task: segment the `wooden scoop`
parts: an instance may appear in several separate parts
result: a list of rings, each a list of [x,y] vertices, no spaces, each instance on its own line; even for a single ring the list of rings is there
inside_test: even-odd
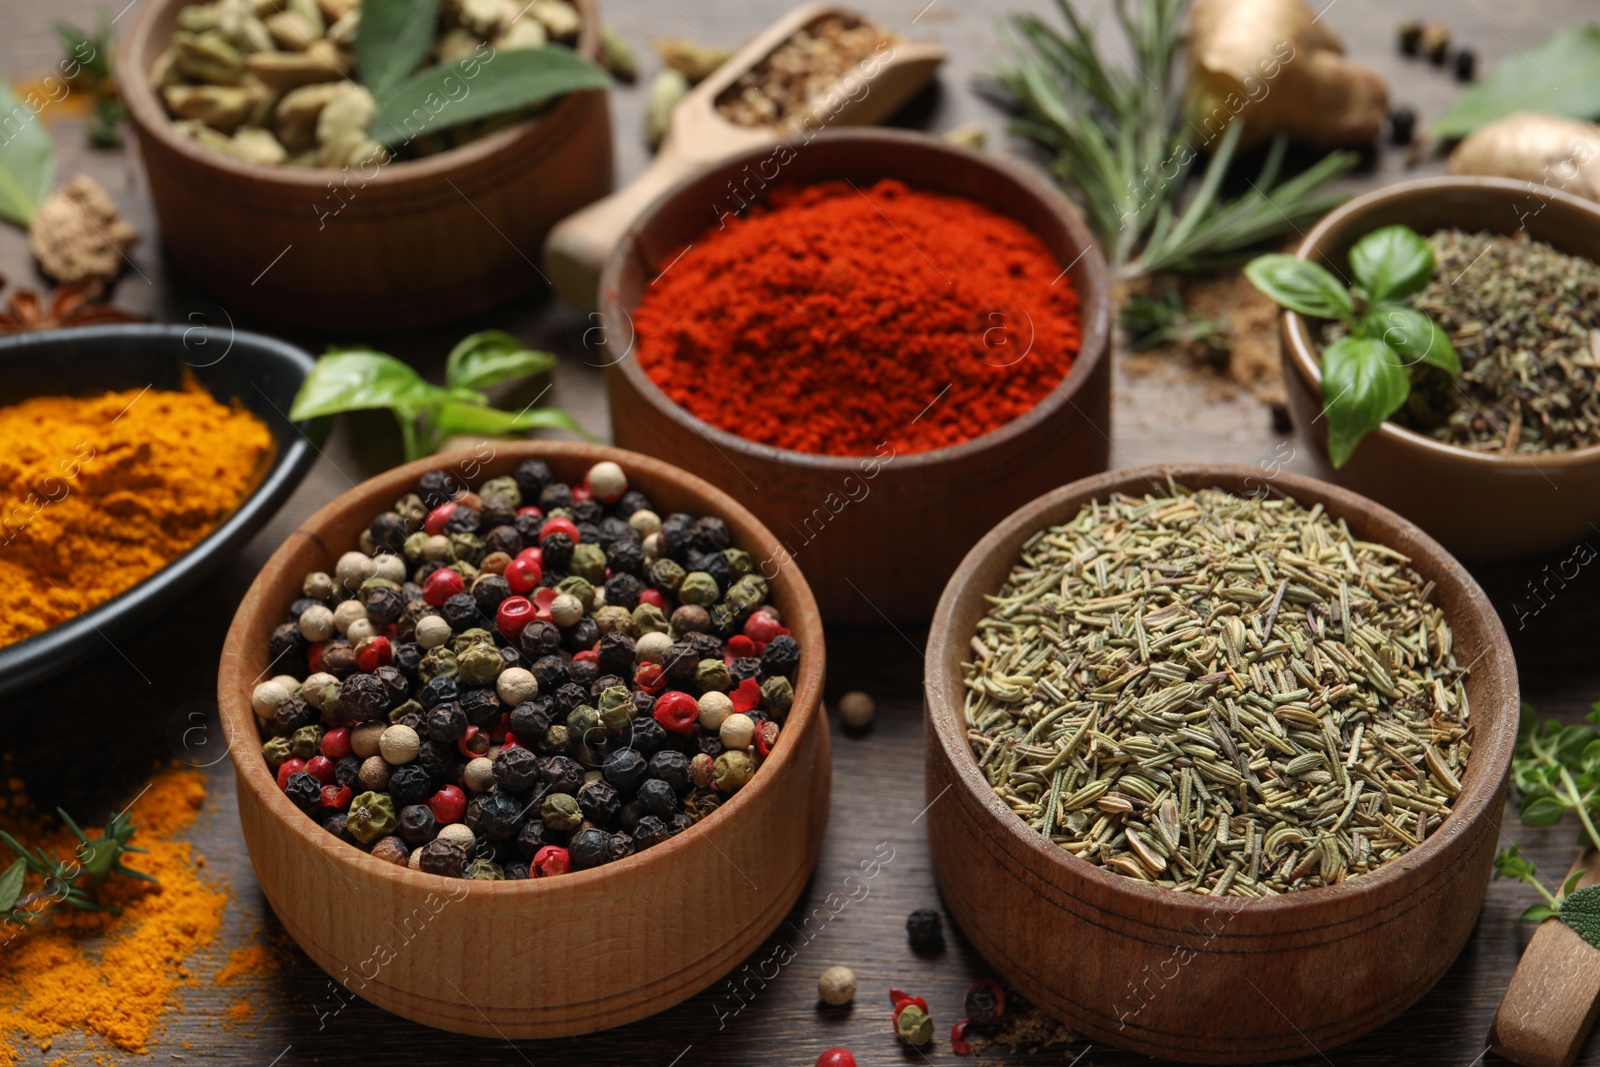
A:
[[[1489,1033],[1489,1044],[1496,1053],[1524,1067],[1570,1067],[1600,1013],[1600,950],[1591,946],[1561,920],[1546,920],[1536,930],[1515,971]],[[1569,872],[1585,869],[1579,887],[1600,884],[1600,852],[1590,849],[1581,854]]]
[[[940,45],[897,40],[867,58],[820,96],[811,109],[793,122],[763,127],[744,127],[725,120],[714,107],[720,94],[746,76],[795,33],[829,16],[842,16],[878,26],[857,13],[826,3],[807,3],[795,9],[752,40],[681,100],[672,111],[668,132],[651,166],[630,185],[561,221],[551,232],[544,247],[545,270],[559,296],[580,310],[591,311],[597,306],[599,277],[609,254],[644,208],[681,179],[747,149],[790,137],[804,137],[832,125],[876,125],[897,111],[928,83],[946,54]]]

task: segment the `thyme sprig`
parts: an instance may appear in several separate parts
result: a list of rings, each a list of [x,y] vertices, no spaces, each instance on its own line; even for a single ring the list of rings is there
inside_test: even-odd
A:
[[[1198,152],[1185,106],[1185,84],[1179,60],[1189,0],[1116,0],[1113,11],[1131,50],[1130,67],[1107,61],[1096,33],[1069,0],[1055,0],[1067,27],[1064,33],[1032,13],[1010,18],[1010,62],[991,79],[1019,115],[1012,128],[1055,153],[1055,178],[1075,194],[1122,280],[1157,271],[1207,269],[1237,259],[1241,253],[1323,214],[1343,199],[1323,186],[1356,165],[1356,153],[1332,152],[1296,176],[1281,178],[1288,143],[1275,138],[1248,192],[1229,199],[1221,196],[1222,181],[1235,161],[1245,125],[1233,120],[1209,148],[1211,153],[1192,195],[1185,197]],[[1127,53],[1113,44],[1111,48],[1120,58]]]
[[[17,858],[0,876],[0,919],[20,925],[28,925],[45,902],[52,900],[83,910],[116,912],[121,909],[96,901],[82,882],[92,887],[111,874],[153,883],[159,881],[146,873],[127,867],[121,862],[123,855],[147,851],[129,844],[138,829],[123,812],[109,820],[100,836],[91,839],[65,811],[58,808],[59,817],[79,841],[73,857],[65,859],[41,846],[29,850],[8,833],[0,830],[0,840]],[[43,877],[43,886],[31,895],[22,893],[28,873]]]

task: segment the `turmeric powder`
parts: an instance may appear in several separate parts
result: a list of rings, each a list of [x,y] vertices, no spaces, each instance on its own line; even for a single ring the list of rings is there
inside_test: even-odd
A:
[[[133,390],[85,398],[45,396],[0,409],[0,647],[17,642],[76,616],[132,587],[196,544],[237,507],[270,453],[273,438],[263,423],[241,407],[223,405],[192,380],[183,391]]]
[[[20,1059],[22,1040],[46,1050],[54,1037],[71,1030],[100,1035],[111,1047],[143,1053],[178,987],[191,983],[184,969],[185,959],[214,941],[221,927],[228,891],[198,878],[203,861],[188,844],[171,836],[192,821],[205,799],[205,779],[198,771],[176,770],[160,773],[132,807],[130,815],[139,828],[137,843],[149,852],[127,856],[128,865],[158,878],[159,885],[123,879],[106,880],[96,887],[98,901],[121,908],[119,913],[52,908],[26,929],[0,924],[0,1064],[9,1067]],[[15,796],[0,801],[0,824],[24,840],[70,856],[76,841],[63,829],[49,827],[26,810],[25,801]]]

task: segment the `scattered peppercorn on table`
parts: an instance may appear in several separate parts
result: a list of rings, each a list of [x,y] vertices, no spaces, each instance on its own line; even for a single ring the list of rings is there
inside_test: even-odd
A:
[[[239,835],[229,745],[262,744],[263,738],[223,737],[215,717],[216,662],[237,602],[267,557],[316,508],[401,458],[383,416],[344,418],[292,500],[223,575],[145,634],[107,649],[88,667],[2,703],[8,774],[25,780],[35,805],[107,814],[139,793],[157,763],[174,761],[204,774],[209,795],[187,833],[209,876],[232,888],[215,948],[186,960],[187,979],[144,1056],[125,1054],[74,1031],[55,1036],[48,1049],[17,1044],[15,1063],[393,1064],[467,1061],[508,1067],[624,1063],[650,1067],[813,1064],[828,1049],[849,1048],[856,1064],[1147,1064],[1149,1060],[1019,1025],[1018,1047],[989,1046],[970,1059],[955,1054],[950,1027],[974,1012],[972,988],[991,974],[941,907],[928,860],[924,796],[921,691],[923,630],[830,630],[827,651],[834,777],[830,826],[814,876],[787,922],[726,980],[647,1022],[582,1038],[527,1043],[462,1037],[408,1023],[365,1003],[312,964],[283,933],[262,897]],[[1312,471],[1253,397],[1218,397],[1215,383],[1173,368],[1134,374],[1118,353],[1112,463],[1121,468],[1172,459],[1253,462]],[[1495,883],[1471,944],[1436,989],[1396,1022],[1334,1053],[1338,1067],[1406,1063],[1464,1066],[1480,1058],[1491,1019],[1532,928],[1517,920],[1528,902],[1519,885]],[[1561,567],[1564,557],[1474,570],[1510,629],[1527,701],[1576,722],[1600,692],[1593,637],[1600,629],[1600,575]],[[940,95],[913,106],[909,119],[936,132],[979,121],[990,130],[990,151],[1008,151],[1001,114],[977,100],[969,82],[999,55],[994,7],[947,0],[862,0],[855,8],[910,36],[936,36],[951,52]],[[598,350],[583,316],[547,301],[476,321],[474,328],[503,327],[560,355],[552,401],[598,432],[607,426]],[[681,37],[739,44],[789,8],[787,0],[736,5],[714,0],[643,6],[612,0],[602,12],[649,65],[648,38]],[[1439,114],[1455,92],[1448,76],[1394,54],[1395,9],[1376,0],[1339,0],[1324,16],[1424,119]],[[1474,39],[1484,68],[1591,12],[1576,0],[1488,12],[1470,0],[1432,0],[1425,11]],[[282,760],[326,759],[291,788],[340,788],[339,763],[367,794],[384,765],[409,766],[422,756],[431,721],[404,730],[323,735],[310,756]],[[44,74],[53,17],[91,25],[97,5],[86,0],[6,5],[0,12],[0,69],[13,79]],[[51,124],[60,173],[95,175],[144,234],[155,229],[127,155],[85,148],[81,116],[64,112]],[[117,303],[167,321],[227,320],[186,281],[161,271],[159,241],[149,240],[134,255],[141,273],[123,281]],[[648,92],[644,84],[613,90],[620,180],[640,172],[647,158],[638,136]],[[457,798],[435,788],[419,803],[394,805],[392,838],[399,844],[461,819]],[[355,620],[311,594],[298,623],[358,637],[350,651],[379,665],[383,652]],[[391,340],[388,347],[435,381],[458,329]],[[1570,831],[1519,828],[1515,835],[1540,870],[1564,871],[1572,855]],[[0,226],[0,272],[26,285],[33,272],[21,233]],[[650,939],[621,900],[611,914],[594,916],[593,937]],[[834,965],[850,969],[857,992],[847,1004],[822,1003],[818,979]],[[933,1037],[920,1056],[899,1044],[896,1015],[921,1028],[925,1011]],[[1365,188],[1402,176],[1393,153],[1350,185]],[[1564,586],[1531,614],[1529,584],[1559,572]],[[445,642],[440,614],[414,620],[419,643]],[[228,952],[264,942],[266,966],[241,967]],[[526,578],[512,551],[502,608]],[[711,474],[737,497],[744,485],[733,467]],[[698,722],[723,715],[718,730],[736,716],[695,701]],[[1600,1039],[1590,1037],[1577,1062],[1600,1066]],[[1008,7],[1048,14],[1051,0],[1012,0]],[[268,687],[259,709],[276,713],[285,702]],[[937,942],[930,918],[907,919],[922,908],[944,917]],[[369,617],[392,609],[381,596],[362,605]],[[843,977],[834,974],[824,996],[843,1000]],[[458,593],[439,578],[438,609]],[[513,697],[521,676],[505,670],[499,677]],[[463,725],[449,713],[437,728],[452,735]],[[1091,19],[1106,18],[1106,4],[1084,4]],[[566,612],[572,605],[552,602],[529,611]],[[331,338],[290,337],[315,350]],[[360,907],[356,891],[329,908]],[[1251,1010],[1274,1011],[1266,989]],[[236,324],[281,334],[270,322]],[[1009,1016],[1026,1010],[1008,998]]]

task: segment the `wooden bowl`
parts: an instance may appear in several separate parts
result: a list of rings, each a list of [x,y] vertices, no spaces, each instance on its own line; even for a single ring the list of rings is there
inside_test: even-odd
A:
[[[607,447],[565,442],[528,442],[438,456],[392,470],[361,484],[317,512],[274,553],[244,598],[226,640],[219,673],[219,707],[236,772],[241,828],[264,894],[286,929],[315,962],[354,993],[407,1019],[457,1032],[511,1039],[569,1036],[632,1022],[685,1000],[732,969],[772,933],[798,897],[817,860],[827,820],[830,779],[829,736],[821,704],[825,657],[822,624],[805,579],[796,568],[786,568],[770,582],[772,596],[803,649],[795,700],[779,744],[749,785],[694,828],[626,861],[546,880],[482,882],[443,878],[388,864],[332,836],[294,807],[278,787],[264,759],[250,703],[252,685],[268,671],[267,638],[296,596],[307,571],[328,570],[375,513],[388,507],[428,470],[452,468],[470,482],[510,473],[524,458],[541,457],[565,480],[577,480],[595,461],[614,459],[662,508],[722,516],[736,542],[756,556],[776,551],[777,539],[747,511],[718,489],[659,460]]]
[[[792,146],[792,159],[775,169],[773,146],[757,147],[678,185],[643,214],[616,248],[601,280],[601,297],[612,430],[618,445],[649,452],[711,479],[744,502],[784,539],[787,556],[804,561],[829,624],[924,623],[930,618],[945,578],[994,520],[1049,488],[1106,468],[1110,450],[1110,292],[1104,258],[1084,225],[1058,192],[1016,165],[924,135],[890,130],[832,130]],[[744,439],[692,416],[666,397],[629,355],[634,341],[631,313],[658,269],[715,221],[711,205],[729,203],[730,181],[748,192],[747,166],[755,173],[779,172],[762,188],[848,179],[861,186],[888,177],[925,190],[964,197],[1022,222],[1044,242],[1069,274],[1080,298],[1081,349],[1068,375],[1038,407],[999,429],[954,447],[894,457],[864,474],[869,457],[825,456],[780,449]]]
[[[102,325],[0,337],[0,376],[6,383],[5,405],[40,396],[97,395],[112,390],[182,390],[190,377],[223,404],[240,403],[267,426],[274,441],[237,508],[195,545],[131,588],[70,620],[21,641],[0,647],[0,697],[7,696],[105,654],[109,644],[141,630],[188,598],[206,580],[224,568],[285,503],[315,461],[330,419],[295,425],[284,416],[314,362],[308,353],[284,342],[253,333],[235,332],[223,340],[188,325]],[[20,499],[8,503],[0,540],[8,538],[26,512]]]
[[[1165,492],[1165,481],[1248,493],[1261,485],[1260,471],[1249,467],[1178,465],[1105,474],[1062,487],[1009,516],[969,553],[943,594],[930,637],[926,673],[928,828],[940,891],[953,918],[986,961],[1024,996],[1091,1038],[1162,1058],[1205,1063],[1249,1063],[1318,1053],[1367,1033],[1405,1011],[1444,974],[1472,932],[1492,871],[1519,713],[1517,673],[1505,632],[1484,593],[1462,567],[1415,525],[1374,503],[1321,481],[1281,473],[1268,484],[1272,494],[1323,506],[1358,534],[1406,553],[1419,573],[1436,583],[1436,596],[1453,628],[1456,657],[1472,669],[1467,688],[1476,739],[1455,809],[1425,841],[1404,858],[1336,886],[1259,899],[1213,898],[1179,893],[1107,871],[1051,845],[999,800],[976,765],[964,733],[962,667],[977,622],[1018,558],[1022,544],[1041,528],[1073,518],[1084,504],[1117,493]]]
[[[1519,558],[1567,546],[1592,534],[1600,519],[1600,446],[1534,456],[1493,454],[1452,446],[1388,421],[1362,441],[1344,467],[1334,471],[1327,462],[1326,423],[1321,418],[1320,346],[1303,317],[1285,310],[1280,319],[1285,385],[1295,427],[1335,481],[1402,513],[1462,557],[1480,560]],[[1529,182],[1479,177],[1432,177],[1394,184],[1353,199],[1321,220],[1306,236],[1296,254],[1342,274],[1347,271],[1349,248],[1377,227],[1401,223],[1425,235],[1448,228],[1512,235],[1524,227],[1531,237],[1567,253],[1600,262],[1600,205]]]
[[[120,87],[126,100],[168,259],[231,310],[306,327],[341,331],[400,330],[465,318],[524,294],[545,281],[534,262],[546,233],[556,221],[609,192],[614,178],[608,96],[601,92],[573,93],[554,102],[542,115],[437,155],[365,169],[269,167],[227,157],[178,133],[148,81],[148,73],[170,40],[180,11],[191,0],[147,0],[137,14],[122,55]],[[574,0],[584,19],[577,51],[594,60],[601,53],[600,17],[594,0]]]

